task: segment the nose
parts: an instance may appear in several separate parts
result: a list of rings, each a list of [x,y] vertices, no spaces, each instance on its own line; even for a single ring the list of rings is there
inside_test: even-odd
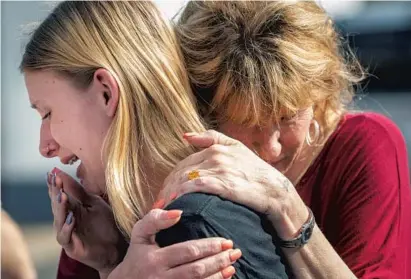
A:
[[[40,132],[40,136],[39,151],[42,156],[46,158],[52,158],[56,156],[58,152],[59,146],[52,136],[50,129],[50,126],[48,122],[43,121],[41,125]]]
[[[282,146],[279,140],[280,138],[280,128],[273,124],[273,127],[269,127],[259,128],[257,140],[252,143],[259,156],[265,161],[269,163],[272,163],[277,161],[280,155],[282,150]]]

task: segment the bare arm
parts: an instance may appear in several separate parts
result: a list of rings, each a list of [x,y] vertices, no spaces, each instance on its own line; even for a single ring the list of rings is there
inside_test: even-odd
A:
[[[300,248],[282,248],[287,259],[290,264],[296,278],[301,279],[315,278],[316,279],[336,279],[345,278],[349,279],[353,278],[357,278],[352,272],[333,248],[320,230],[316,224],[310,240],[307,244]]]

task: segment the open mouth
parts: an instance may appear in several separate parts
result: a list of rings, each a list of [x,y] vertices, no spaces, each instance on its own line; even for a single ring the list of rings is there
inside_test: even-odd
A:
[[[68,162],[69,165],[72,165],[80,159],[78,157],[74,155]]]

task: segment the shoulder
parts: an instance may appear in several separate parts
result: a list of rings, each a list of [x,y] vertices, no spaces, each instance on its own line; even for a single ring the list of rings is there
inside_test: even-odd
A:
[[[371,195],[382,197],[387,194],[397,192],[399,187],[406,189],[409,184],[409,171],[406,144],[403,136],[400,130],[392,120],[385,116],[377,113],[369,112],[365,113],[350,113],[346,115],[335,132],[328,141],[325,147],[321,161],[324,167],[334,173],[329,176],[334,179],[339,186],[335,188],[339,192],[347,191],[351,194],[358,194],[360,198],[365,196],[361,192],[367,192],[367,198]]]
[[[183,211],[183,217],[196,216],[200,216],[203,218],[215,220],[240,217],[249,219],[250,221],[259,222],[262,215],[244,206],[222,198],[221,197],[204,193],[189,193],[180,197],[168,206],[167,209],[179,209]]]
[[[242,257],[233,264],[236,269],[236,278],[263,279],[284,278],[288,278],[286,274],[286,268],[282,262],[280,254],[282,252],[275,246],[272,234],[274,232],[267,219],[263,216],[246,207],[221,198],[217,196],[201,193],[190,193],[182,196],[166,207],[166,210],[177,209],[183,210],[182,218],[177,224],[170,228],[160,231],[156,236],[157,243],[162,247],[189,240],[212,237],[222,237],[233,241],[235,248],[241,249],[242,253]]]
[[[402,160],[406,160],[407,150],[404,136],[396,124],[392,120],[385,116],[374,112],[367,112],[365,113],[352,113],[346,114],[333,134],[328,140],[324,148],[327,159],[333,161],[337,158],[343,162],[382,160],[388,156],[392,158],[398,153]]]
[[[335,134],[335,139],[343,141],[351,140],[372,143],[381,142],[389,142],[393,144],[397,144],[400,143],[405,144],[404,136],[396,124],[390,119],[388,117],[378,113],[372,112],[364,112],[360,113],[349,113],[345,115]]]

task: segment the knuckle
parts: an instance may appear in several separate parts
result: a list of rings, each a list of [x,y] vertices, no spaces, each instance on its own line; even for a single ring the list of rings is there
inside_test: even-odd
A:
[[[216,260],[216,267],[217,265],[219,269],[222,269],[226,267],[231,264],[230,256],[228,252],[224,254],[223,255],[223,256],[218,257]]]
[[[211,241],[209,244],[209,249],[212,251],[210,252],[214,252],[216,253],[221,251],[222,249],[222,240],[214,240],[216,241]]]
[[[206,267],[203,263],[197,262],[199,263],[193,263],[190,269],[191,278],[195,279],[199,279],[203,278],[204,275],[206,271]]]
[[[205,131],[204,134],[210,136],[216,135],[217,131],[213,129],[209,129]]]
[[[223,161],[223,156],[220,154],[212,154],[209,159],[208,161],[212,164],[215,165],[222,165]]]
[[[217,154],[221,154],[226,152],[226,150],[225,146],[218,144],[213,144],[213,145],[209,147],[209,149],[213,155]]]
[[[231,175],[231,171],[227,168],[220,168],[216,171],[219,176],[223,176],[225,177],[229,175],[230,173]]]
[[[149,215],[148,213],[147,218],[143,218],[142,220],[147,222],[152,223],[154,220],[159,219],[160,215],[162,214],[162,210],[157,208],[155,209],[150,210]]]
[[[188,256],[194,258],[198,258],[201,254],[201,253],[200,249],[196,246],[192,244],[187,246],[186,247],[187,251],[186,252]]]

